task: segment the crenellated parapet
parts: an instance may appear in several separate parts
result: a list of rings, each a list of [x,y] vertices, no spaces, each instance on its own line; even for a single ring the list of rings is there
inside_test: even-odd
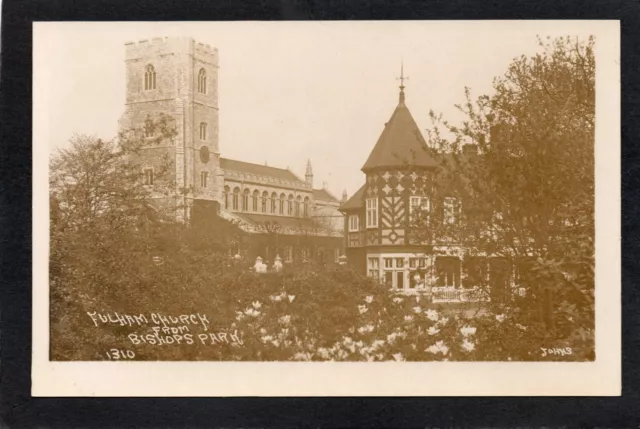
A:
[[[207,44],[200,43],[189,37],[157,37],[159,38],[146,39],[135,41],[125,43],[125,61],[141,59],[153,55],[165,55],[188,54],[205,60],[216,65],[218,64],[218,49]]]

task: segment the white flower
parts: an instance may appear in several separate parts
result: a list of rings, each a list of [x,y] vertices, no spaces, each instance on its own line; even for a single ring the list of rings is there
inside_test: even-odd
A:
[[[403,302],[403,298],[399,297],[394,297],[393,300],[394,303],[399,303]]]
[[[346,345],[352,344],[353,342],[352,338],[348,337],[344,337],[343,339],[343,343]]]
[[[424,350],[433,354],[441,353],[444,355],[448,354],[449,348],[445,345],[444,345],[443,341],[437,341],[436,343],[428,347],[428,348]]]
[[[476,327],[465,326],[460,329],[461,334],[465,337],[470,336],[468,335],[473,335],[475,334],[477,329]]]
[[[522,330],[526,331],[527,329],[528,328],[518,323],[517,325],[516,323],[516,327],[517,327]],[[571,318],[568,319],[571,321]]]
[[[429,309],[425,311],[427,318],[433,321],[438,321],[439,316],[437,311],[430,309]]]
[[[417,307],[413,307],[413,311],[417,314],[419,314],[422,310],[423,309],[419,306],[415,306]]]
[[[504,314],[499,314],[501,315],[496,315],[496,320],[499,322],[503,322],[505,318]]]
[[[475,344],[466,338],[463,340],[462,347],[465,351],[470,352],[474,350],[475,348]]]
[[[416,303],[419,303],[420,301],[420,296],[419,295],[415,297],[416,299]]]
[[[444,325],[448,323],[449,319],[450,318],[444,317],[442,317],[441,319],[440,317],[439,324]]]
[[[370,324],[363,326],[358,329],[358,332],[362,334],[372,332],[374,328],[374,326]]]
[[[320,348],[317,350],[317,354],[323,359],[329,359],[330,355],[329,351],[325,348]]]
[[[236,315],[236,320],[241,321],[243,318],[244,320],[244,314],[242,312],[238,311],[236,311],[237,317]]]
[[[376,340],[371,344],[371,348],[374,350],[378,349],[378,348],[383,346],[385,342],[382,340]]]
[[[368,302],[366,303],[371,304],[373,300],[373,296],[368,296],[365,298],[365,302]]]
[[[259,332],[264,335],[265,334],[267,333],[267,330],[264,328],[260,328]]]
[[[396,338],[398,335],[398,334],[394,332],[395,333],[388,334],[387,337],[387,341],[389,344],[393,344],[394,343]]]
[[[269,342],[273,340],[273,337],[270,335],[266,335],[261,338],[261,339],[263,343],[265,343]]]
[[[282,300],[282,296],[280,295],[274,295],[270,296],[270,298],[273,302],[274,301],[278,302]]]
[[[413,320],[415,318],[411,315],[406,315],[404,318],[405,321],[409,322]]]
[[[311,355],[309,353],[297,352],[293,357],[294,361],[295,360],[301,361],[300,360],[304,361],[308,361],[311,359]]]
[[[291,317],[290,315],[283,315],[285,316],[281,316],[278,320],[281,324],[285,324],[285,325],[290,323]]]
[[[256,301],[252,303],[253,309],[254,307],[257,311],[257,309],[261,308],[262,304],[258,301]]]
[[[288,298],[290,303],[294,301],[293,300],[295,299],[295,296],[293,295],[288,295]]]
[[[402,354],[403,353],[397,353],[392,355],[395,361],[405,361],[405,359]]]
[[[360,314],[363,314],[368,311],[368,307],[364,305],[358,305],[358,309]]]
[[[277,347],[281,344],[280,343],[278,340],[274,340],[270,342],[276,347]]]
[[[428,334],[430,335],[434,335],[440,332],[441,331],[434,326],[431,326],[427,331]]]
[[[259,311],[252,308],[247,308],[244,313],[248,316],[256,317],[261,314],[260,313]]]

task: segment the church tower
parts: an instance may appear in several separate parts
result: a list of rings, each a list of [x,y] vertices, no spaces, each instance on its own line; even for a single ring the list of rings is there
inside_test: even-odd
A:
[[[216,48],[196,42],[191,38],[173,37],[144,40],[125,44],[126,84],[126,109],[120,121],[120,130],[143,129],[144,138],[150,141],[142,150],[140,161],[147,184],[153,187],[153,194],[165,209],[174,210],[178,219],[185,221],[190,219],[194,205],[200,207],[215,207],[221,200],[222,173],[220,169],[218,103],[218,52]],[[174,137],[158,143],[152,131],[146,132],[145,124],[158,119],[162,114],[167,115],[176,133]],[[154,174],[167,159],[171,165],[170,171],[162,181],[165,186],[163,190],[159,179],[154,181]]]

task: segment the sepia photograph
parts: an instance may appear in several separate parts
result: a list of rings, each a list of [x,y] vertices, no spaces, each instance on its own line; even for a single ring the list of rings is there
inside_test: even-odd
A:
[[[618,25],[552,22],[415,22],[263,23],[39,23],[34,26],[34,128],[34,158],[42,158],[40,206],[42,266],[34,259],[34,293],[44,309],[34,322],[34,339],[43,338],[44,359],[51,363],[95,362],[148,364],[155,362],[282,363],[365,363],[374,375],[383,361],[398,366],[414,363],[594,363],[601,359],[595,338],[619,335],[619,251],[597,253],[619,237],[619,188],[615,160],[602,173],[595,139],[616,161],[619,156],[619,112],[603,107],[613,126],[602,128],[600,84],[605,68],[619,110],[619,54],[609,47],[618,37]],[[606,330],[595,322],[601,293],[613,294],[610,326]],[[618,204],[597,208],[597,188]],[[604,33],[609,57],[597,55]],[[605,239],[596,239],[598,228],[606,228]],[[612,343],[619,355],[619,338]]]

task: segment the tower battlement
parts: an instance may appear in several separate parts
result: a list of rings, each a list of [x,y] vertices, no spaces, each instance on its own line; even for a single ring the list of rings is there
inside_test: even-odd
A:
[[[196,42],[192,37],[157,37],[155,38],[138,40],[125,43],[125,60],[134,60],[154,55],[188,54],[216,64],[217,65],[218,49],[207,44]]]

